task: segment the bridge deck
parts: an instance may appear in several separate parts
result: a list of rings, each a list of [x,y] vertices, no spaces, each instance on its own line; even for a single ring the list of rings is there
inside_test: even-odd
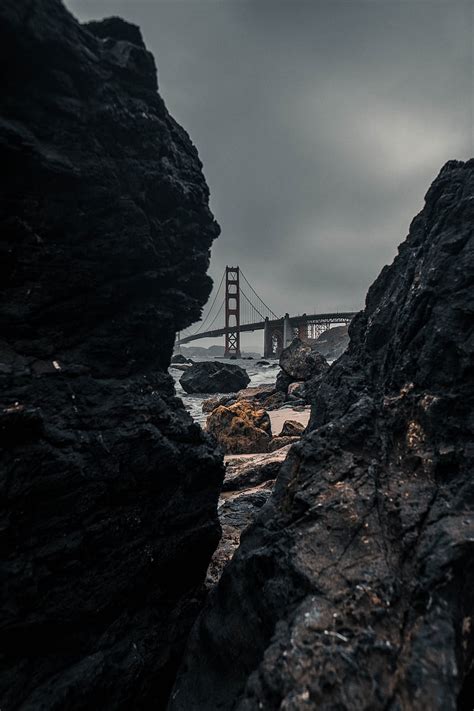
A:
[[[314,314],[309,315],[305,314],[298,316],[289,317],[291,325],[296,326],[306,323],[324,324],[325,323],[349,323],[357,312],[342,312],[340,313]],[[202,332],[180,338],[179,343],[184,344],[195,340],[223,336],[227,333],[229,329],[223,328],[216,329]],[[261,321],[253,323],[240,325],[240,332],[251,332],[264,329],[265,321]],[[269,327],[274,328],[283,325],[283,316],[279,319],[269,320]]]

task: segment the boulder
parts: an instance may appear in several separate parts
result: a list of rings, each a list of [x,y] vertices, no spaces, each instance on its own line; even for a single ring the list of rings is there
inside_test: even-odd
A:
[[[222,396],[218,397],[214,397],[203,400],[201,407],[203,413],[209,413],[221,405],[228,405],[236,403],[236,394],[232,393],[233,394],[226,394]]]
[[[474,353],[472,279],[474,272],[474,161],[448,161],[427,193],[425,208],[411,223],[408,236],[391,265],[385,267],[367,294],[365,309],[350,323],[350,346],[322,378],[307,434],[293,446],[280,470],[271,497],[257,515],[193,629],[170,710],[290,709],[465,710],[472,708],[474,652],[474,506],[472,424],[474,405]]]
[[[246,371],[238,365],[213,361],[206,361],[193,364],[184,374],[180,379],[180,384],[187,393],[232,393],[246,387],[250,381],[250,379]]]
[[[301,399],[304,399],[305,393],[305,383],[301,381],[297,381],[289,384],[287,392],[287,397],[293,397]]]
[[[277,375],[276,378],[275,388],[277,392],[282,393],[286,398],[288,391],[289,385],[293,382],[293,378],[282,370],[280,370]]]
[[[179,364],[192,364],[193,362],[192,360],[188,359],[184,356],[181,354],[174,354],[171,359],[171,363],[172,365]]]
[[[224,470],[220,456],[177,398],[168,370],[177,330],[196,322],[213,284],[205,272],[212,240],[220,233],[208,206],[209,192],[198,155],[188,135],[169,114],[158,91],[154,58],[144,45],[139,28],[118,18],[83,26],[56,0],[1,0],[0,5],[0,52],[2,80],[0,135],[1,192],[0,229],[0,460],[2,559],[0,565],[1,709],[62,710],[165,708],[187,635],[203,602],[203,581],[220,533],[216,506]]]
[[[314,349],[321,353],[328,361],[333,361],[340,357],[349,344],[348,325],[341,325],[329,329],[323,332],[312,345]]]
[[[272,410],[279,409],[285,402],[286,398],[282,392],[275,392],[275,393],[266,397],[260,401],[260,405],[267,410]]]
[[[301,423],[295,420],[286,420],[283,425],[279,437],[288,437],[286,436],[295,437],[300,437],[303,433],[306,427]]]
[[[304,343],[298,338],[294,338],[290,345],[282,351],[279,361],[280,366],[283,372],[293,381],[305,381],[315,376],[320,375],[328,369],[329,365],[324,357],[318,351],[314,349],[308,344]]]
[[[222,492],[233,492],[252,488],[270,480],[275,480],[281,465],[285,458],[289,448],[288,446],[286,450],[281,449],[277,452],[257,454],[251,458],[246,457],[229,455],[225,457],[225,464],[226,466],[225,477],[222,487]]]
[[[271,424],[269,415],[265,410],[246,400],[241,400],[230,406],[220,406],[207,417],[207,431],[214,436],[226,454],[267,452],[271,436]]]
[[[249,387],[242,390],[237,393],[236,398],[238,400],[253,400],[261,402],[265,400],[276,392],[274,385],[260,385],[262,386]]]
[[[300,436],[277,436],[273,437],[268,447],[268,452],[273,452],[281,448],[294,443],[300,440]]]

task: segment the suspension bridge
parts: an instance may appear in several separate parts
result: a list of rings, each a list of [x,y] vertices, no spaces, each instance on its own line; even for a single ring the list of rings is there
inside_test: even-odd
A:
[[[232,267],[226,266],[206,315],[193,333],[178,336],[178,346],[203,338],[218,338],[224,336],[225,341],[225,357],[241,357],[240,338],[241,333],[262,330],[264,344],[263,353],[265,358],[278,357],[283,349],[297,336],[305,342],[315,341],[325,330],[337,325],[349,324],[356,312],[342,312],[307,314],[291,316],[287,313],[283,316],[278,316],[260,297],[245,276],[240,267]]]

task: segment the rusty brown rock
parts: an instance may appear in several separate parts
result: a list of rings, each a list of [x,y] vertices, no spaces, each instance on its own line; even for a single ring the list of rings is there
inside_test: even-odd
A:
[[[253,453],[266,452],[271,439],[271,424],[269,414],[263,409],[245,399],[229,406],[218,406],[207,418],[207,432],[213,435],[225,453]]]

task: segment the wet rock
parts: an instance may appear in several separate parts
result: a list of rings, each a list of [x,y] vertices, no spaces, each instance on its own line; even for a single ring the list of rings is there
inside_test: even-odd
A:
[[[219,397],[215,397],[209,398],[203,401],[201,407],[203,413],[209,413],[221,405],[228,405],[236,403],[236,393],[231,393]]]
[[[276,392],[275,385],[260,385],[262,386],[249,387],[242,390],[237,393],[237,400],[247,400],[261,402],[267,399]]]
[[[280,467],[285,458],[289,448],[284,449],[280,449],[276,452],[265,454],[258,454],[251,458],[226,456],[226,469],[225,478],[222,487],[222,492],[238,491],[254,487],[270,480],[275,480]]]
[[[269,361],[265,360],[258,360],[256,363],[256,365],[266,366],[270,365]]]
[[[368,292],[365,309],[351,322],[349,347],[322,379],[308,432],[291,449],[279,472],[273,493],[245,534],[193,631],[170,710],[239,709],[403,709],[467,709],[472,701],[474,586],[474,509],[472,419],[474,409],[472,276],[474,272],[474,161],[447,163],[427,193],[424,210],[411,222],[410,232],[393,263],[384,269]]]
[[[268,447],[268,452],[273,452],[281,448],[299,441],[300,436],[276,436],[272,438],[272,439]]]
[[[293,437],[300,437],[303,433],[305,429],[303,424],[295,420],[286,420],[283,425],[279,437],[284,437],[288,436]]]
[[[317,351],[307,344],[302,342],[299,338],[295,338],[288,347],[283,350],[279,362],[280,366],[283,372],[293,381],[304,381],[308,380],[312,377],[320,375],[328,369],[329,365],[324,357]]]
[[[293,397],[301,399],[304,399],[305,393],[305,383],[301,381],[291,382],[288,388],[287,393],[288,397]]]
[[[232,393],[246,387],[250,381],[250,379],[246,371],[239,366],[234,364],[211,361],[194,363],[180,379],[180,384],[187,393]]]
[[[206,581],[207,586],[211,588],[217,583],[225,567],[232,558],[239,544],[242,531],[252,523],[257,513],[267,501],[279,470],[289,450],[289,445],[269,454],[256,454],[250,458],[240,456],[232,457],[226,457],[226,471],[218,511],[222,529],[222,537],[209,565]]]
[[[220,578],[225,567],[231,560],[239,544],[242,531],[253,522],[256,515],[267,501],[271,493],[274,481],[267,481],[257,486],[250,487],[221,498],[218,509],[222,530],[222,534],[219,544],[212,557],[206,576],[206,586],[210,589],[215,586]]]
[[[192,364],[193,362],[192,360],[188,359],[184,356],[181,354],[174,354],[171,359],[171,363],[172,365],[177,364]]]
[[[293,378],[286,373],[282,370],[280,370],[277,375],[276,379],[276,383],[275,387],[277,391],[281,393],[286,397],[288,391],[289,385],[293,382]]]
[[[271,424],[269,415],[264,409],[253,403],[243,400],[229,406],[220,406],[207,417],[207,431],[214,436],[226,454],[266,452],[271,438]]]
[[[219,232],[208,207],[208,191],[197,152],[187,134],[170,116],[159,94],[153,57],[145,48],[138,28],[117,18],[83,28],[58,0],[37,0],[31,3],[3,0],[0,4],[0,52],[2,80],[0,131],[1,194],[0,235],[0,362],[0,413],[2,518],[0,707],[6,711],[21,709],[71,710],[164,708],[187,634],[202,603],[205,571],[220,535],[216,504],[224,469],[210,442],[177,399],[168,370],[176,332],[197,320],[212,286],[206,274],[210,245]]]
[[[347,347],[349,343],[348,325],[341,325],[329,329],[323,332],[312,345],[313,348],[319,352],[329,361],[333,361],[340,357]]]
[[[278,409],[284,404],[286,399],[283,393],[279,392],[274,393],[274,394],[267,397],[260,401],[260,405],[266,409],[270,411]]]

